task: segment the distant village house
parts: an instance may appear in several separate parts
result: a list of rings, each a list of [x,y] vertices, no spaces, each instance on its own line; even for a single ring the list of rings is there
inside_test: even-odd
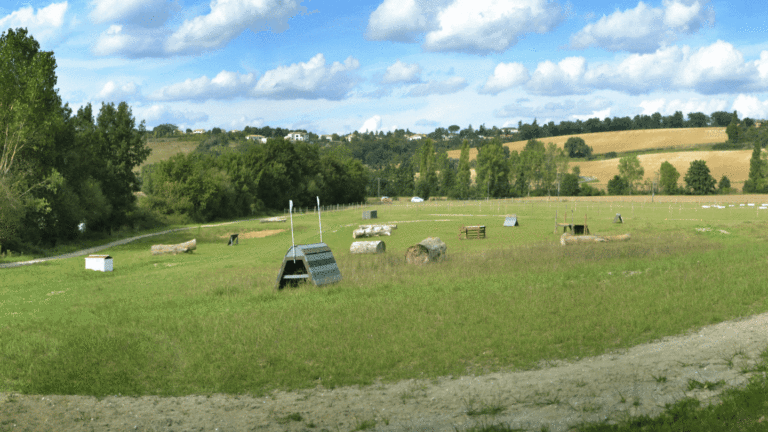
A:
[[[262,143],[266,143],[267,142],[267,138],[261,135],[248,135],[246,138],[246,139],[260,142]]]

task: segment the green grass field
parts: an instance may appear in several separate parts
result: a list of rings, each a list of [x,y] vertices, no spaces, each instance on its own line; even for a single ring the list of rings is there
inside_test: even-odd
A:
[[[283,257],[291,243],[290,230],[264,238],[243,239],[238,246],[228,247],[223,235],[290,227],[286,224],[243,223],[152,238],[106,251],[114,258],[114,273],[85,271],[83,257],[3,270],[0,291],[0,391],[95,395],[171,395],[231,393],[260,395],[270,391],[348,385],[531,368],[543,360],[590,356],[676,334],[691,328],[768,311],[768,292],[762,279],[768,247],[768,213],[750,208],[702,209],[700,204],[573,202],[513,201],[380,206],[378,223],[396,222],[398,227],[386,241],[387,254],[376,256],[350,255],[351,231],[362,222],[360,209],[323,213],[324,241],[332,248],[344,281],[327,287],[303,286],[276,292],[274,284]],[[591,232],[605,234],[632,233],[630,242],[561,247],[553,230],[555,210],[581,221],[586,213]],[[403,261],[406,248],[429,236],[439,236],[449,245],[446,261],[423,267],[410,267]],[[196,237],[199,245],[193,255],[151,256],[150,244],[182,242]],[[295,216],[296,244],[319,241],[316,213]],[[457,240],[459,225],[487,225],[487,240]],[[503,214],[517,213],[521,227],[502,228]],[[640,277],[620,277],[623,271],[642,271]],[[624,225],[611,223],[617,211],[624,216]],[[711,227],[711,232],[696,232],[696,227]]]

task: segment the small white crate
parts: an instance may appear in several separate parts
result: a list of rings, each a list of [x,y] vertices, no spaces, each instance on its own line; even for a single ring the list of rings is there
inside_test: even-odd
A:
[[[85,258],[85,269],[95,270],[96,271],[109,272],[113,271],[113,258],[108,255],[90,255]]]

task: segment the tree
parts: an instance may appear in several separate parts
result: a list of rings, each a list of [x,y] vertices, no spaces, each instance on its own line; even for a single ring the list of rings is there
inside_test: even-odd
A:
[[[564,148],[567,153],[569,157],[576,158],[587,158],[591,157],[593,151],[591,147],[587,146],[585,142],[582,138],[578,137],[570,137],[564,145]]]
[[[171,124],[162,124],[153,128],[153,133],[154,137],[159,138],[167,136],[173,136],[179,128],[175,125]]]
[[[562,196],[577,196],[580,194],[579,177],[578,175],[567,173],[563,174],[561,179],[560,194]]]
[[[684,178],[689,193],[696,195],[706,195],[713,194],[715,189],[716,181],[711,175],[705,161],[701,160],[696,160],[691,162],[689,169]]]
[[[629,193],[629,185],[627,181],[622,177],[615,175],[613,179],[609,180],[607,187],[609,195],[625,195]]]
[[[692,113],[688,113],[688,127],[706,127],[709,122],[709,116],[706,115],[700,112],[696,112]]]
[[[748,178],[745,182],[743,189],[743,192],[748,193],[754,193],[761,192],[765,189],[766,181],[766,171],[768,171],[768,164],[762,154],[762,148],[758,140],[753,143],[753,152],[750,161],[750,166]]]
[[[497,139],[492,139],[478,150],[477,163],[478,194],[485,194],[491,197],[502,197],[507,196],[509,188],[508,176],[509,172],[509,167],[506,156],[500,141]]]
[[[455,188],[455,196],[460,199],[465,199],[469,198],[471,181],[471,176],[469,160],[469,143],[467,139],[463,140],[460,156],[459,164]]]
[[[115,110],[114,103],[103,104],[98,115],[96,132],[97,140],[96,155],[100,160],[94,176],[102,185],[102,190],[112,208],[112,214],[108,224],[110,228],[117,228],[126,221],[127,212],[133,209],[136,199],[133,193],[140,190],[139,181],[133,169],[144,162],[151,152],[145,142],[144,134],[145,130],[144,121],[136,129],[136,124],[130,108],[125,102],[121,102]]]
[[[629,195],[631,195],[633,190],[635,189],[635,185],[644,177],[644,170],[640,163],[639,158],[635,155],[622,157],[619,161],[618,169],[621,177],[627,182]]]
[[[738,126],[738,119],[734,111],[734,115],[731,117],[731,121],[726,128],[726,133],[728,136],[728,141],[732,143],[738,142],[738,137],[739,133]]]
[[[438,192],[438,180],[435,168],[435,155],[433,143],[431,139],[425,139],[420,151],[420,165],[419,169],[420,175],[419,181],[417,184],[417,194],[426,200],[427,199]]]
[[[731,191],[731,184],[729,179],[727,176],[723,175],[721,178],[720,182],[718,184],[718,193],[723,194],[729,194]]]
[[[721,111],[716,111],[711,114],[712,124],[713,127],[726,127],[731,123],[732,119],[732,114],[727,112]]]
[[[449,133],[450,131],[453,135],[461,129],[460,126],[456,125],[452,125],[448,127]]]
[[[672,164],[666,161],[661,164],[660,171],[660,176],[659,187],[663,193],[669,195],[676,194],[678,190],[677,182],[680,176],[679,172],[675,168]]]

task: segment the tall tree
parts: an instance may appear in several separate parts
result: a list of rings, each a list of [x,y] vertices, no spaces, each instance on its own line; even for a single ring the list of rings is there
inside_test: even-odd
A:
[[[477,164],[478,193],[493,197],[504,197],[508,195],[509,189],[509,183],[508,178],[509,168],[506,156],[500,141],[497,139],[493,139],[478,149]]]
[[[592,154],[592,148],[588,146],[585,142],[583,138],[579,137],[570,137],[564,145],[564,148],[567,153],[569,157],[576,158],[589,158]]]
[[[659,184],[661,191],[665,194],[669,195],[676,194],[678,190],[677,182],[680,176],[679,172],[675,168],[672,164],[666,161],[661,164],[660,171],[660,179]]]
[[[716,180],[711,175],[705,161],[701,160],[695,160],[690,163],[689,169],[684,178],[688,192],[697,195],[706,195],[713,194],[715,190]]]
[[[692,113],[688,113],[688,127],[706,127],[709,122],[709,116],[700,112],[694,112]]]
[[[458,199],[468,199],[470,194],[471,176],[469,158],[469,143],[467,139],[463,140],[460,156],[459,164],[455,188],[455,194]]]
[[[731,121],[726,128],[726,133],[730,142],[734,143],[738,142],[739,134],[738,122],[738,118],[734,110],[734,115],[731,117]]]
[[[438,181],[435,164],[435,153],[433,143],[431,139],[425,139],[420,151],[420,166],[419,170],[420,174],[419,182],[417,184],[417,194],[423,198],[427,199],[438,192]]]
[[[621,177],[627,182],[629,194],[631,195],[637,184],[644,176],[644,170],[640,163],[639,158],[635,155],[622,157],[619,161],[618,169]]]
[[[759,141],[755,141],[753,145],[753,152],[750,161],[750,167],[748,177],[743,187],[743,191],[746,193],[754,193],[761,192],[765,189],[766,183],[766,171],[768,171],[768,164],[762,154],[762,149]]]

